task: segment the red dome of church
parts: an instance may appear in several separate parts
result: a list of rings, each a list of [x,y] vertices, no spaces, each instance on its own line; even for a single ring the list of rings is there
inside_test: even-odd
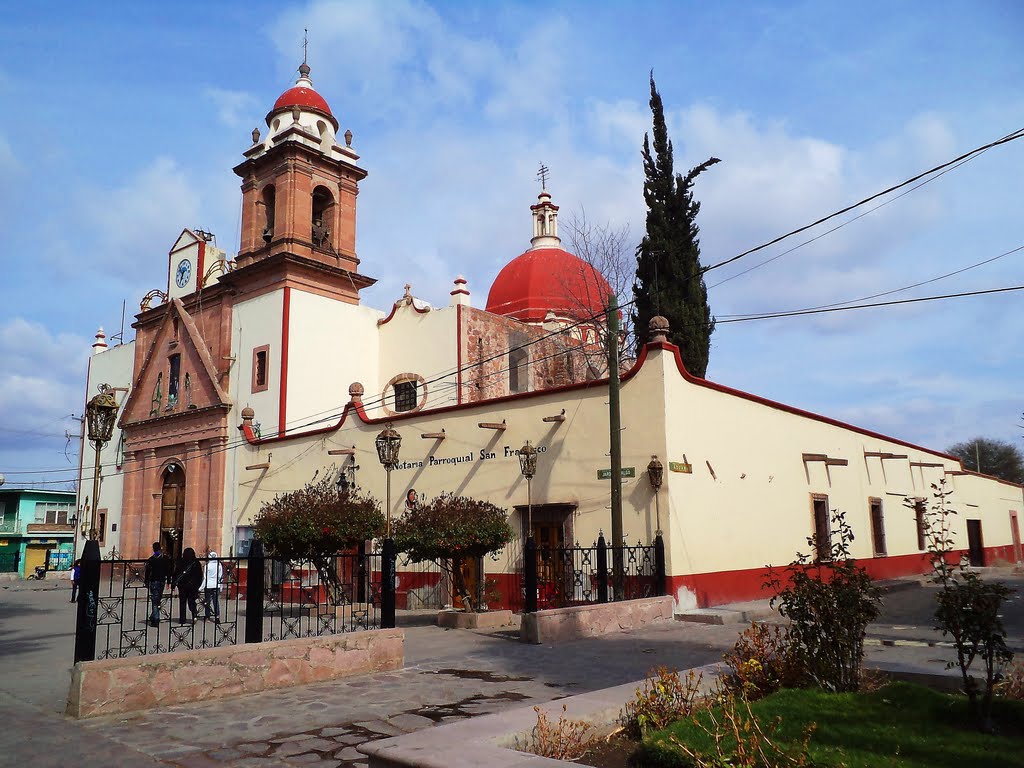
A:
[[[287,90],[276,100],[272,112],[297,106],[304,109],[309,109],[323,113],[328,116],[333,116],[329,106],[324,98],[317,92],[310,88],[296,86]]]
[[[280,111],[290,110],[296,106],[303,111],[311,111],[322,115],[328,118],[336,130],[338,130],[338,123],[325,99],[312,87],[312,83],[309,78],[310,68],[304,61],[299,68],[300,75],[295,85],[280,95],[267,117],[267,124],[270,125],[270,117]]]
[[[597,315],[604,311],[611,288],[606,279],[594,267],[571,253],[556,247],[539,247],[527,251],[506,265],[499,273],[491,287],[486,304],[487,312],[513,317],[524,322],[541,323],[549,311],[562,318],[569,317],[579,320]]]

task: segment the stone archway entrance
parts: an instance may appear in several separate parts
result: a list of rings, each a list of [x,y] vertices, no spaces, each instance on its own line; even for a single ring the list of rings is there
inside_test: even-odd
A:
[[[183,534],[185,506],[185,474],[183,468],[177,464],[172,464],[164,471],[161,498],[160,536],[161,544],[165,553],[176,560],[181,555]]]

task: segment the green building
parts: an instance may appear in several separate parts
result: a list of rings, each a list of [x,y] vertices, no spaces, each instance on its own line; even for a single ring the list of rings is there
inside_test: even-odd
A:
[[[76,494],[71,491],[60,491],[0,488],[0,573],[16,574],[22,577],[33,573],[36,566],[45,566],[51,570],[68,570],[73,560],[76,521]]]

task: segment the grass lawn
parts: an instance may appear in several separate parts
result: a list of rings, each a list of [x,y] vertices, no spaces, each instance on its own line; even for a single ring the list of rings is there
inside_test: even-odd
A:
[[[997,768],[1024,767],[1024,702],[996,701],[993,713],[998,735],[984,735],[973,729],[965,696],[948,695],[908,683],[892,683],[870,694],[834,694],[816,690],[783,690],[752,704],[753,713],[763,725],[780,716],[782,720],[775,741],[798,744],[803,730],[809,723],[818,723],[810,742],[810,753],[814,766],[937,768]],[[711,740],[691,722],[683,721],[645,738],[636,765],[662,768],[691,765],[668,741],[669,733],[699,752],[710,753]]]

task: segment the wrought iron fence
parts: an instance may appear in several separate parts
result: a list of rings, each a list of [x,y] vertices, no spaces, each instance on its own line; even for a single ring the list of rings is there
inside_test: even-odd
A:
[[[380,578],[381,566],[379,553],[353,551],[315,560],[290,561],[269,557],[264,560],[264,600],[263,604],[264,640],[273,640],[317,636],[380,628],[381,585]]]
[[[239,641],[239,626],[244,617],[244,606],[238,586],[245,558],[220,558],[214,561],[200,560],[204,570],[211,561],[220,566],[220,582],[216,589],[201,589],[193,602],[170,582],[146,583],[146,560],[106,560],[101,563],[96,619],[97,643],[96,658],[114,658],[234,644]],[[197,611],[193,622],[193,606]]]
[[[197,594],[184,593],[171,580],[154,584],[146,582],[146,560],[104,560],[100,565],[100,581],[97,594],[95,658],[114,658],[231,645],[253,642],[327,635],[381,627],[381,553],[352,551],[331,556],[320,561],[288,561],[268,557],[199,559],[204,574],[219,574],[216,587],[200,587]],[[262,583],[253,585],[249,579],[258,573]],[[254,594],[263,594],[254,604],[247,598]]]
[[[608,545],[602,535],[592,546],[537,547],[533,559],[527,551],[521,576],[521,590],[517,609],[532,610],[526,593],[529,569],[534,568],[536,589],[536,610],[636,599],[664,594],[665,579],[663,550],[659,556],[658,548],[664,544],[658,541],[653,544],[616,547]]]

